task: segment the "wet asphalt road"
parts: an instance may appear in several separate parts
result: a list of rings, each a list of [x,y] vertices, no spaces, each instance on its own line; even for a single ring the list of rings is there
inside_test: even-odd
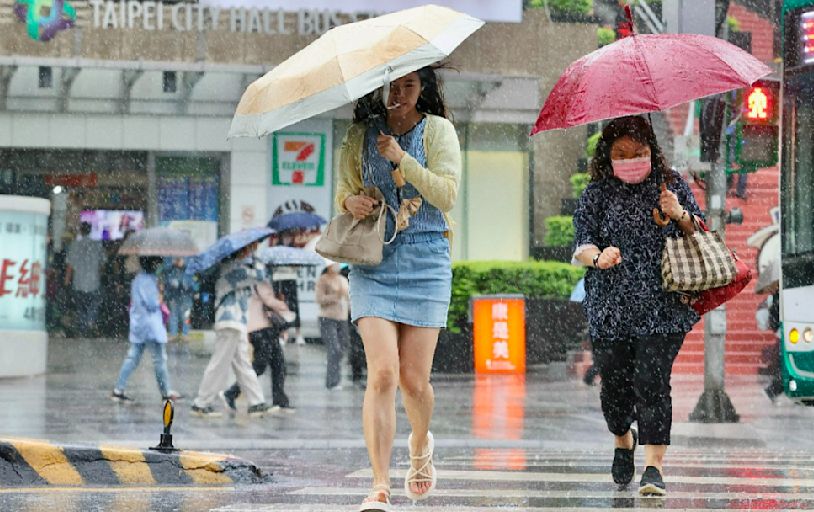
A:
[[[814,509],[813,409],[798,407],[782,400],[774,406],[762,395],[760,378],[730,380],[727,387],[743,422],[733,425],[698,425],[685,421],[703,386],[698,379],[674,380],[674,445],[666,458],[668,499],[638,498],[635,487],[617,492],[608,474],[613,451],[599,411],[598,390],[566,378],[560,366],[533,370],[525,379],[505,378],[476,379],[469,376],[436,376],[438,403],[433,429],[437,440],[438,489],[434,496],[414,507],[400,491],[407,465],[405,416],[400,411],[397,447],[393,461],[394,505],[407,511],[579,510],[655,508],[695,510],[716,509],[763,510]],[[179,447],[224,452],[246,457],[274,476],[270,484],[229,488],[196,487],[92,488],[0,488],[0,510],[21,511],[283,511],[354,511],[371,482],[358,423],[363,391],[351,386],[331,393],[323,388],[324,356],[320,347],[288,345],[290,374],[287,388],[298,413],[251,420],[244,414],[205,421],[189,416],[189,400],[180,402],[173,432]],[[160,430],[160,404],[148,359],[134,375],[129,389],[139,401],[131,406],[115,405],[106,398],[126,348],[125,343],[100,340],[53,340],[48,376],[0,381],[0,435],[41,438],[70,443],[111,443],[138,448],[156,444]],[[171,365],[177,388],[185,394],[193,394],[207,357],[172,347]],[[642,453],[637,454],[637,482],[642,470]]]

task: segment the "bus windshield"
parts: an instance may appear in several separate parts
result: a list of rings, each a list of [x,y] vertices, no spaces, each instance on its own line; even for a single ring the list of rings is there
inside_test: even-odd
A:
[[[796,256],[814,252],[814,84],[808,75],[808,80],[790,81],[786,90],[786,124],[788,145],[785,154],[788,159],[782,185],[784,226],[783,247],[784,255]]]

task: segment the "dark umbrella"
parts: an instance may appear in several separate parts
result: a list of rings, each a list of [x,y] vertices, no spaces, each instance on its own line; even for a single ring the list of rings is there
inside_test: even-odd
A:
[[[189,259],[186,270],[189,274],[202,272],[212,267],[221,261],[251,244],[274,234],[274,230],[266,227],[246,229],[224,236],[219,239],[211,246],[201,253]]]
[[[149,256],[172,257],[184,257],[196,255],[199,250],[191,236],[186,232],[164,227],[154,227],[134,233],[126,239],[119,250],[119,254],[124,255]]]
[[[268,227],[278,232],[282,231],[298,229],[315,229],[327,223],[325,219],[319,215],[314,213],[303,211],[295,211],[274,216],[268,223]]]

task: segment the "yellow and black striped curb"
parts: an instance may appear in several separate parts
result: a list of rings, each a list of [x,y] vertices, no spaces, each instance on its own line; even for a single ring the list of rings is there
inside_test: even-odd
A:
[[[267,481],[271,475],[263,474],[256,465],[243,459],[223,454],[188,451],[165,453],[148,450],[137,450],[103,445],[92,447],[61,445],[40,440],[18,439],[0,439],[0,487],[29,486],[135,485],[222,485],[259,483]]]

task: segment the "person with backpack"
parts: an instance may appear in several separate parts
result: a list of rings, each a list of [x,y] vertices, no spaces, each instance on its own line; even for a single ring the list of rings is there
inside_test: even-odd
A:
[[[270,412],[294,413],[296,411],[291,405],[289,398],[285,392],[285,356],[280,340],[281,335],[295,319],[295,314],[290,311],[286,303],[276,297],[272,285],[267,282],[260,282],[255,286],[249,301],[248,321],[247,328],[249,340],[253,348],[253,358],[252,367],[259,378],[268,367],[271,373],[272,405]],[[221,392],[220,396],[227,408],[233,413],[237,411],[236,400],[241,393],[241,386],[236,382],[228,390]]]

